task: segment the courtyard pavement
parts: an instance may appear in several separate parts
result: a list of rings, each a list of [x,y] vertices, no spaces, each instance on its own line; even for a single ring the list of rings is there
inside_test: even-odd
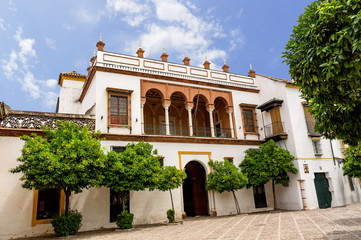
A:
[[[81,239],[136,240],[140,239],[159,240],[179,240],[200,240],[204,239],[211,240],[230,240],[237,239],[248,240],[252,239],[277,240],[283,239],[287,240],[326,239],[361,239],[361,204],[354,204],[349,206],[326,209],[322,209],[303,211],[277,211],[264,213],[250,214],[243,214],[235,216],[215,217],[190,217],[184,220],[183,224],[175,225],[159,225],[136,227],[130,231],[123,231],[105,230],[80,233],[69,239]]]

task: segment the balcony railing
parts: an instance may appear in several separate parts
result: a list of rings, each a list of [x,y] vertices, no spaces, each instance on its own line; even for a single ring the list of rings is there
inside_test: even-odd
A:
[[[164,124],[149,124],[145,123],[144,126],[144,130],[145,134],[154,135],[166,135],[166,125]],[[170,125],[169,127],[170,135],[179,136],[189,136],[189,127],[187,126],[176,126]]]
[[[284,130],[284,123],[282,122],[274,122],[270,124],[269,124],[264,127],[265,137],[267,139],[271,139],[271,138],[276,140],[285,139],[287,138],[287,134]]]
[[[147,135],[166,135],[166,125],[164,124],[151,124],[145,123],[144,126],[144,133]],[[189,127],[190,126],[178,126],[170,125],[169,127],[169,131],[170,135],[175,136],[190,136]],[[193,136],[196,137],[210,137],[212,136],[210,127],[205,127],[193,126]],[[222,138],[231,138],[231,129],[225,128],[215,128],[215,137]]]

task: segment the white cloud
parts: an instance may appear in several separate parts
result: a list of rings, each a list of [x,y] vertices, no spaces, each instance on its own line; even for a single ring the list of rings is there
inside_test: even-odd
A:
[[[119,13],[123,14],[122,15],[122,20],[126,22],[131,26],[137,26],[141,24],[148,16],[150,12],[150,7],[148,4],[144,3],[140,3],[139,1],[135,0],[107,0],[107,2],[106,6],[107,10],[116,15]]]
[[[5,76],[9,79],[14,79],[14,71],[18,70],[18,65],[16,62],[18,58],[17,54],[13,49],[9,55],[9,59],[2,59],[3,67],[2,65],[4,72]]]
[[[46,40],[46,44],[50,49],[55,50],[56,48],[56,44],[55,40],[47,38],[44,40]]]
[[[240,18],[242,16],[243,12],[244,9],[242,8],[240,8],[236,15],[237,18]]]
[[[222,60],[227,56],[226,52],[213,46],[213,42],[218,38],[222,38],[226,36],[223,31],[222,26],[216,21],[209,18],[205,19],[192,13],[190,7],[185,3],[174,0],[151,0],[154,4],[156,15],[156,19],[146,19],[150,23],[145,25],[145,31],[140,35],[136,41],[128,43],[127,50],[132,53],[137,49],[139,40],[142,42],[142,46],[145,50],[147,55],[154,55],[158,53],[160,57],[163,48],[170,49],[174,55],[174,51],[178,59],[183,59],[185,50],[190,58],[192,58],[191,65],[199,65],[203,64],[205,55],[208,56],[209,61],[213,62]],[[217,66],[213,63],[212,67]]]
[[[27,66],[27,62],[28,58],[37,56],[36,55],[36,53],[34,49],[33,50],[33,46],[35,43],[35,39],[26,38],[22,38],[23,31],[22,27],[18,27],[15,35],[14,38],[18,43],[19,48],[20,46],[20,50],[17,54],[17,55],[21,61],[21,62],[26,69],[28,68]]]
[[[243,46],[245,44],[245,40],[244,36],[239,29],[235,29],[230,31],[231,40],[230,41],[230,46],[229,51],[232,51]]]
[[[4,31],[6,31],[6,28],[4,24],[4,19],[0,18],[0,29]]]
[[[56,86],[58,82],[57,80],[53,79],[49,79],[45,81],[45,85],[50,89],[54,89]]]
[[[46,107],[50,109],[50,108],[54,108],[54,106],[55,106],[57,102],[58,94],[57,94],[54,92],[48,92],[43,95],[43,103]]]
[[[216,8],[214,7],[207,9],[207,14],[211,14],[212,12],[216,10]]]
[[[74,30],[76,28],[74,26],[66,24],[63,24],[62,27],[68,31]]]
[[[16,50],[12,49],[7,59],[2,59],[3,66],[2,67],[5,75],[8,79],[17,81],[21,85],[21,89],[32,99],[44,98],[43,104],[47,107],[54,107],[56,100],[56,94],[48,90],[55,89],[57,82],[55,79],[41,80],[37,79],[34,75],[31,70],[32,66],[28,63],[36,57],[36,52],[34,48],[35,39],[23,37],[23,29],[20,27],[18,27],[14,38],[18,45]]]
[[[198,10],[197,6],[191,2],[190,1],[186,1],[185,3],[187,7],[194,10]]]
[[[17,11],[16,3],[12,0],[10,0],[8,4],[9,8],[8,6],[9,10],[13,11]]]

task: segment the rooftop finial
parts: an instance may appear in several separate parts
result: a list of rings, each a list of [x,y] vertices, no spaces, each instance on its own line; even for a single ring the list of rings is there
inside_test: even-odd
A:
[[[224,64],[226,64],[226,59],[224,59]]]
[[[102,36],[101,32],[99,37],[100,41],[102,41]]]
[[[139,48],[141,48],[141,41],[139,41]]]
[[[163,48],[163,53],[165,53],[165,48]]]
[[[207,60],[207,56],[205,54],[205,60]]]
[[[94,57],[96,53],[94,49],[93,51],[93,55]]]
[[[250,70],[253,70],[252,67],[251,63],[250,66]]]
[[[187,57],[187,52],[185,50],[185,57]]]

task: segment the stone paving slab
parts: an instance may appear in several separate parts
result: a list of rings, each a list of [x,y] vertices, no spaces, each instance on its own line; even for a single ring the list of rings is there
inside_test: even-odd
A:
[[[235,216],[217,217],[210,217],[188,218],[184,220],[183,224],[175,225],[159,225],[148,227],[136,227],[131,231],[121,231],[107,230],[80,233],[67,239],[83,239],[96,240],[100,239],[109,240],[137,240],[141,239],[158,240],[219,240],[234,240],[238,239],[247,240],[311,240],[319,239],[322,240],[326,239],[337,240],[361,239],[361,204],[354,204],[349,206],[326,209],[322,209],[303,211],[280,211],[252,214],[243,214]],[[42,239],[56,239],[43,237]]]

